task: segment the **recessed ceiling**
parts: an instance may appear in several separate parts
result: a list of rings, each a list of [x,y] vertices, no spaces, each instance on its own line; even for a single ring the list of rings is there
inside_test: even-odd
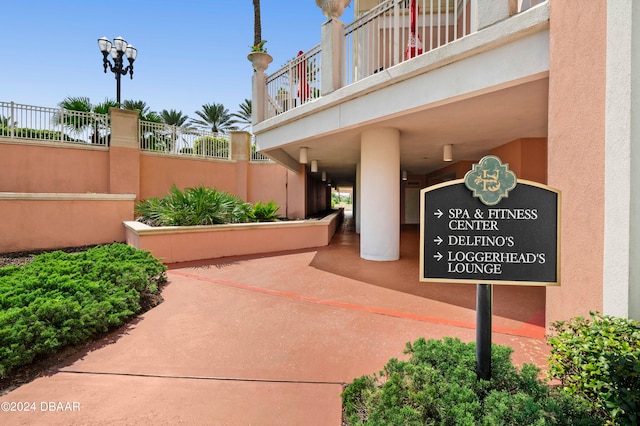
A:
[[[309,147],[309,159],[318,159],[319,172],[311,174],[319,176],[323,170],[338,184],[347,186],[355,184],[356,165],[360,160],[360,135],[363,131],[377,127],[393,127],[400,130],[400,168],[412,174],[426,174],[448,165],[442,159],[442,145],[452,144],[454,161],[479,159],[491,149],[516,139],[547,136],[548,98],[548,77],[435,107],[426,107],[422,110],[413,111],[369,124],[318,137],[299,143],[288,144],[279,148],[296,160],[301,145]]]

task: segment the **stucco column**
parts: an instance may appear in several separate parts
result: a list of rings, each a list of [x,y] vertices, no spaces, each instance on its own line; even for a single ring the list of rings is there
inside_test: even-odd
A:
[[[640,5],[637,0],[607,1],[606,91],[605,132],[605,152],[604,211],[605,215],[604,236],[603,293],[603,314],[640,319],[640,266],[637,261],[640,251],[640,171],[640,154],[637,143],[640,138],[640,119],[637,112],[640,108]]]
[[[360,228],[361,222],[360,212],[361,210],[361,195],[360,197],[361,189],[361,163],[356,164],[356,184],[354,190],[354,199],[353,203],[354,209],[353,216],[355,223],[355,232],[360,235],[361,232]]]
[[[266,74],[262,70],[257,70],[253,73],[252,80],[252,124],[256,124],[265,120],[266,114],[266,98],[267,94],[266,87]]]
[[[471,14],[470,21],[472,33],[487,27],[495,23],[503,20],[516,13],[517,9],[517,0],[502,1],[490,0],[477,0],[470,3],[470,10]]]
[[[398,129],[390,128],[379,128],[363,132],[361,136],[361,164],[360,179],[361,193],[360,212],[361,222],[360,255],[363,259],[379,261],[391,261],[399,259],[400,215],[400,134]]]
[[[245,131],[230,131],[231,160],[235,162],[236,182],[236,195],[246,202],[248,199],[248,173],[249,163],[251,159],[251,134]]]
[[[138,111],[124,110],[117,108],[110,108],[111,132],[110,137],[109,160],[109,193],[114,194],[135,194],[137,199],[140,191],[140,156],[138,130]]]
[[[321,94],[324,95],[332,92],[342,87],[342,65],[344,46],[344,23],[338,19],[334,18],[328,20],[322,25],[321,36]]]

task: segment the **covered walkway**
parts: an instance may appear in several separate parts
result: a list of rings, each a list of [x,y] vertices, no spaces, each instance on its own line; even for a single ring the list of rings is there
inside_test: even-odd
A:
[[[475,286],[426,284],[418,282],[418,231],[408,227],[401,232],[401,259],[396,262],[371,262],[359,258],[358,239],[348,219],[329,246],[309,251],[275,253],[267,256],[230,258],[190,265],[172,265],[168,273],[169,283],[163,290],[164,302],[135,321],[42,377],[1,397],[0,402],[36,401],[35,412],[1,412],[1,420],[4,425],[29,424],[65,425],[80,424],[180,424],[341,425],[341,394],[344,384],[361,375],[376,372],[392,357],[401,357],[405,343],[421,337],[434,338],[453,336],[469,342],[475,338],[474,320]],[[547,350],[543,337],[544,289],[497,287],[495,293],[493,342],[513,347],[515,363],[532,362],[545,367]],[[77,410],[58,412],[42,409],[41,402],[76,403]]]

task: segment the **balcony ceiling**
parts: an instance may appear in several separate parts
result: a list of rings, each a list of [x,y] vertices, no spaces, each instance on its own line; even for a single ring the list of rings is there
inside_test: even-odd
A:
[[[431,106],[379,119],[375,121],[317,136],[313,138],[280,146],[291,158],[297,159],[300,146],[309,146],[309,161],[317,159],[319,163],[319,172],[310,174],[319,178],[320,172],[326,171],[329,177],[340,186],[350,186],[355,184],[356,165],[360,158],[360,135],[364,130],[380,127],[392,127],[400,130],[401,170],[407,170],[409,174],[423,175],[437,170],[449,164],[442,161],[443,145],[452,143],[454,161],[469,160],[478,160],[492,149],[515,139],[547,136],[548,98],[548,77],[436,106]]]

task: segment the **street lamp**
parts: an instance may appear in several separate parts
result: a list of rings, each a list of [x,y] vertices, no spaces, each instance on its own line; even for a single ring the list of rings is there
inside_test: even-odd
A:
[[[114,73],[117,83],[117,103],[120,104],[121,100],[120,96],[121,88],[121,76],[129,73],[131,80],[133,77],[133,62],[135,61],[137,54],[137,49],[132,45],[128,44],[121,36],[114,38],[113,43],[105,37],[98,39],[98,44],[103,56],[103,60],[104,72],[107,73],[107,67]],[[123,56],[127,57],[129,64],[125,69],[123,65]],[[108,59],[109,53],[113,60],[113,65]]]

